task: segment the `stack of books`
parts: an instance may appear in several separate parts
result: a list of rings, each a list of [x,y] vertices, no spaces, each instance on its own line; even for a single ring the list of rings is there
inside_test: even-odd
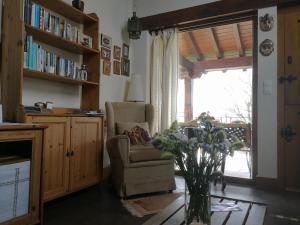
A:
[[[71,25],[68,21],[53,14],[46,9],[42,7],[38,4],[31,1],[33,0],[23,0],[24,4],[23,19],[26,24],[36,28],[53,34],[74,42],[80,43],[83,35],[79,28],[79,27]]]
[[[80,72],[81,65],[69,59],[64,58],[59,56],[54,53],[47,50],[37,43],[34,42],[32,36],[27,36],[24,47],[24,68],[36,71],[54,74],[66,77],[70,77],[76,79],[82,79]]]

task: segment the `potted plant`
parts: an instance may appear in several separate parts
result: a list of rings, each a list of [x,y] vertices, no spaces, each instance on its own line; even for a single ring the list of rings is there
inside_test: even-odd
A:
[[[170,154],[174,156],[175,162],[180,169],[186,184],[186,205],[185,221],[187,225],[194,224],[210,224],[210,183],[223,176],[223,173],[218,170],[225,157],[233,154],[233,151],[241,148],[245,145],[234,136],[229,136],[223,127],[215,124],[206,116],[199,118],[198,124],[196,128],[194,137],[189,138],[184,134],[184,130],[179,126],[177,122],[173,123],[170,129],[166,130],[163,134],[157,134],[154,138],[153,145],[168,155]]]

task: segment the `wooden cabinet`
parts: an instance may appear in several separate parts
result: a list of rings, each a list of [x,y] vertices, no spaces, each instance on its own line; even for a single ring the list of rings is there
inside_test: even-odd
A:
[[[48,127],[45,132],[44,166],[43,169],[43,200],[46,201],[52,200],[70,193],[98,183],[100,181],[102,173],[102,151],[103,145],[102,130],[103,122],[102,118],[86,117],[32,116],[27,116],[27,122],[47,125]]]
[[[45,127],[40,125],[36,126],[23,124],[0,125],[0,158],[11,156],[25,158],[30,160],[30,170],[29,191],[30,189],[29,198],[29,202],[28,213],[19,217],[1,223],[1,225],[27,225],[40,224],[42,220],[42,214],[43,208],[41,202],[41,172],[42,164],[43,142],[43,132]],[[23,201],[19,195],[19,199],[15,199],[15,201]],[[0,191],[0,195],[4,193]]]
[[[66,117],[46,117],[36,116],[34,117],[28,117],[27,120],[28,122],[38,124],[46,124],[48,127],[45,132],[45,137],[44,141],[45,143],[44,153],[43,178],[43,199],[46,201],[54,199],[63,195],[68,192],[69,184],[69,158],[67,157],[70,147],[70,119]]]
[[[102,168],[102,161],[98,160],[101,158],[100,151],[97,149],[101,148],[102,143],[99,137],[102,137],[102,124],[100,120],[96,118],[89,118],[80,117],[76,118],[72,118],[71,127],[71,145],[72,155],[70,163],[71,167],[70,176],[70,184],[71,190],[77,190],[98,182],[100,174],[100,168]]]

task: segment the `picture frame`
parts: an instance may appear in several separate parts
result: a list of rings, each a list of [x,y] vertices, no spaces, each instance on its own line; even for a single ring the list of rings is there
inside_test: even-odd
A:
[[[130,73],[130,60],[126,58],[122,58],[121,67],[121,71],[122,75],[127,76],[129,77]]]
[[[111,75],[111,62],[107,60],[103,60],[103,74],[105,75],[109,75],[107,76]]]
[[[102,47],[101,50],[101,58],[105,60],[109,60],[110,62],[111,58],[111,50],[107,48]]]
[[[128,59],[129,57],[129,45],[128,45],[124,43],[123,44],[122,57]]]
[[[101,34],[101,46],[106,48],[111,49],[112,45],[112,38],[110,36],[103,34]]]
[[[115,45],[114,48],[114,54],[113,55],[115,60],[121,60],[121,47]]]
[[[114,61],[113,64],[113,73],[117,75],[120,75],[121,73],[121,65],[120,61]]]

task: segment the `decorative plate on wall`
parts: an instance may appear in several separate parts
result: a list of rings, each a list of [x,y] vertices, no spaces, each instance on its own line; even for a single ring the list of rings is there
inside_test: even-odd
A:
[[[264,56],[269,56],[273,53],[274,49],[274,44],[272,40],[268,39],[264,40],[260,45],[260,53]]]
[[[266,32],[271,31],[274,26],[274,18],[268,14],[264,14],[266,15],[259,18],[260,26],[261,31]]]

